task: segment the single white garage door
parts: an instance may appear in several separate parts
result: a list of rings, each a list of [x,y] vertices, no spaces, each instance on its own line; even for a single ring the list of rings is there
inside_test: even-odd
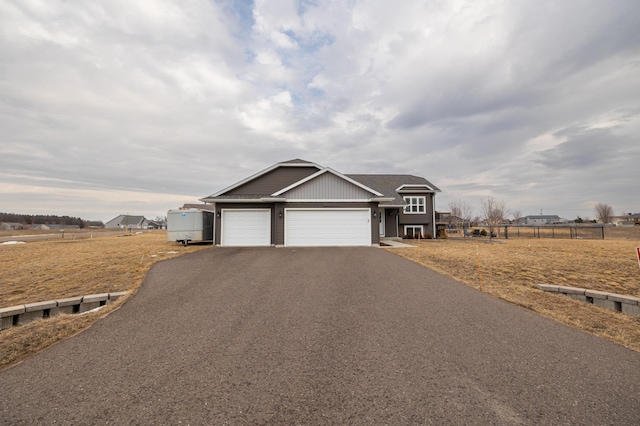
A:
[[[237,210],[222,209],[221,234],[221,246],[270,246],[271,242],[271,227],[270,210],[267,209]]]
[[[285,246],[371,246],[371,209],[285,209]]]

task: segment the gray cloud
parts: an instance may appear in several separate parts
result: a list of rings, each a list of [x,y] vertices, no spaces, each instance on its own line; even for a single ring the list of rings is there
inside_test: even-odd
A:
[[[167,1],[154,2],[99,1],[80,4],[23,0],[0,4],[0,199],[6,210],[30,212],[39,209],[74,215],[83,210],[103,220],[134,208],[151,217],[181,202],[174,197],[184,193],[185,202],[211,193],[276,162],[299,157],[351,173],[411,173],[425,176],[442,188],[440,207],[452,198],[466,197],[473,202],[489,194],[505,198],[526,213],[554,209],[587,216],[596,197],[606,197],[617,210],[640,211],[640,205],[623,189],[640,178],[637,166],[640,125],[640,28],[635,21],[640,12],[638,1],[497,2],[491,5],[462,2],[405,2],[402,9],[382,0],[343,3],[195,1],[186,6]]]

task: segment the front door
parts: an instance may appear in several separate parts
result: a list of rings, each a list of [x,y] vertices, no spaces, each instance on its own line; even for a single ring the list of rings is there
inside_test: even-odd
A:
[[[385,210],[383,209],[379,209],[379,235],[382,237],[386,236],[385,235]]]

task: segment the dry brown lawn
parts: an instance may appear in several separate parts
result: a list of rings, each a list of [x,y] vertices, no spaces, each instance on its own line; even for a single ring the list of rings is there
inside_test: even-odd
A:
[[[479,261],[484,291],[574,327],[597,334],[636,350],[640,350],[640,318],[630,316],[538,290],[535,283],[550,283],[595,289],[640,297],[640,271],[635,256],[635,247],[640,246],[640,238],[629,240],[581,240],[513,239],[490,243],[473,239],[461,240],[433,240],[420,243],[418,248],[389,250],[475,288],[479,288]],[[156,262],[210,247],[205,245],[184,247],[166,241],[165,231],[150,231],[129,236],[102,236],[89,239],[62,239],[35,241],[17,245],[0,245],[0,307],[96,293],[136,290],[151,266]],[[124,302],[124,298],[96,312],[83,315],[65,315],[45,320],[41,320],[0,332],[0,369],[5,368],[50,345],[90,326],[93,321],[110,313]]]
[[[640,240],[605,240],[513,239],[490,242],[471,238],[466,240],[458,239],[431,240],[418,243],[411,241],[418,248],[388,249],[388,250],[452,278],[469,286],[479,289],[481,278],[483,291],[539,313],[555,320],[609,339],[640,352],[640,318],[576,301],[565,296],[539,291],[535,285],[539,283],[563,285],[604,291],[640,297],[640,270],[636,256],[635,248],[640,246]]]
[[[191,245],[187,247],[166,241],[166,231],[146,231],[141,234],[96,237],[88,239],[62,239],[35,241],[17,245],[0,245],[0,308],[22,304],[82,295],[123,291],[136,291],[150,267],[159,261],[211,247],[210,245]],[[42,349],[89,326],[95,319],[108,314],[123,303],[124,299],[93,313],[82,315],[62,315],[53,319],[41,320],[0,332],[0,369],[13,364]]]

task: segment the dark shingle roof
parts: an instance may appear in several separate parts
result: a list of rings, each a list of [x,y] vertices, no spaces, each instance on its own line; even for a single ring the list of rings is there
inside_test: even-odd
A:
[[[205,210],[212,211],[214,210],[214,206],[211,204],[184,204],[182,208],[188,208]]]
[[[346,176],[361,183],[366,186],[383,194],[387,197],[394,197],[393,201],[379,204],[382,206],[387,205],[406,205],[401,195],[395,191],[403,185],[419,185],[423,184],[431,188],[435,191],[440,191],[437,187],[424,178],[412,175],[382,174],[347,174]]]
[[[249,199],[254,199],[258,200],[265,197],[269,197],[269,194],[225,194],[215,197],[209,197],[207,198],[212,198],[214,200],[231,200],[236,199],[240,200]]]
[[[137,225],[141,223],[145,220],[144,216],[133,216],[125,215],[123,219],[121,220],[120,224],[123,225]]]
[[[301,163],[314,164],[310,162],[305,160],[299,159],[294,159],[286,161],[278,163],[281,164],[297,164]]]
[[[558,215],[529,215],[524,218],[535,219],[560,219]]]

